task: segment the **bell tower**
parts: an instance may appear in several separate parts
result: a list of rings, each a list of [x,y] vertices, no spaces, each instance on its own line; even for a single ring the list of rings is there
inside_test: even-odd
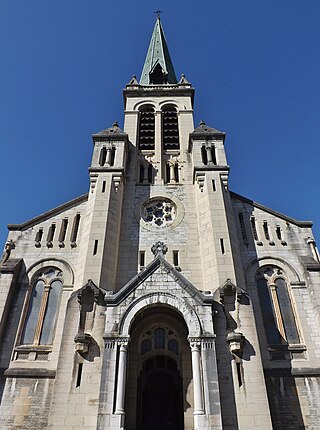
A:
[[[125,113],[125,122],[124,129],[128,134],[130,140],[137,150],[138,155],[136,176],[138,184],[160,185],[182,183],[186,180],[187,172],[182,168],[185,164],[189,133],[193,130],[193,102],[194,90],[183,74],[178,82],[176,76],[159,16],[155,24],[150,44],[139,83],[134,75],[124,91]]]

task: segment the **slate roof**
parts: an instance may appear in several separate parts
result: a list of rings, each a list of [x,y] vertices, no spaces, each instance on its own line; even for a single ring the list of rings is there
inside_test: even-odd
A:
[[[225,132],[220,131],[214,128],[210,127],[202,120],[201,120],[198,127],[196,128],[195,129],[192,133],[201,133],[213,134],[218,135],[216,134],[225,135]]]
[[[164,33],[160,18],[157,18],[152,35],[146,58],[142,72],[140,80],[141,85],[150,85],[149,75],[152,70],[154,70],[155,66],[159,63],[163,70],[167,75],[167,82],[170,84],[176,84],[177,80],[174,69],[173,64],[169,52],[168,47]]]
[[[118,122],[114,122],[112,125],[112,127],[110,127],[92,135],[92,137],[111,137],[116,136],[121,137],[119,136],[127,137],[127,133],[126,133],[118,126]]]

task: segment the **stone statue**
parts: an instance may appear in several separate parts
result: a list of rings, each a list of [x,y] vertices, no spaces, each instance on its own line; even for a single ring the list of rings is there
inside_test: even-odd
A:
[[[15,247],[14,242],[11,240],[10,240],[5,243],[5,245],[4,249],[0,262],[2,263],[0,264],[5,264],[8,260],[10,257],[11,252]]]

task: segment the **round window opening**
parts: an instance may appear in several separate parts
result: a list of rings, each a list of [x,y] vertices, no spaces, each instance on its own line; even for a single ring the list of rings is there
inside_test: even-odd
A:
[[[171,200],[167,199],[153,199],[147,203],[143,206],[141,215],[143,220],[147,223],[159,227],[164,227],[168,226],[173,223],[176,217],[176,206]]]

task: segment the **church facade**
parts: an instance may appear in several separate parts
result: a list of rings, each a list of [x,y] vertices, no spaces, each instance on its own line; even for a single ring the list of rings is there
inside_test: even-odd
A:
[[[90,173],[90,192],[22,224],[11,225],[0,265],[0,429],[9,429],[166,430],[253,429],[320,429],[320,260],[309,221],[298,221],[230,191],[228,185],[229,168],[224,148],[226,134],[201,122],[196,128],[193,121],[194,89],[185,76],[176,77],[161,23],[157,18],[140,81],[133,77],[124,90],[124,130],[116,124],[92,136],[94,146]]]

